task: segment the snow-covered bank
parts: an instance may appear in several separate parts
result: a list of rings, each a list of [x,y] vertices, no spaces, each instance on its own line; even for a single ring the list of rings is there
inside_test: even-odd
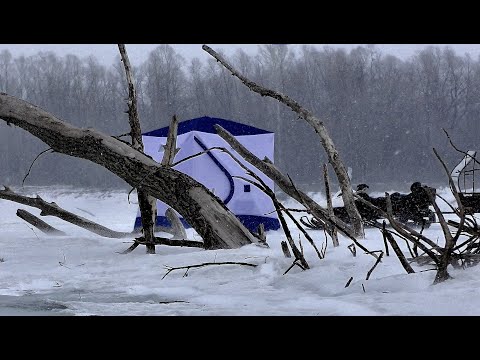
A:
[[[39,210],[0,200],[0,294],[0,315],[265,315],[480,315],[480,268],[476,267],[465,270],[450,270],[455,279],[438,285],[432,285],[436,271],[421,271],[430,268],[414,266],[416,273],[407,275],[395,256],[385,257],[373,272],[369,280],[365,280],[367,273],[376,261],[373,257],[357,251],[357,257],[353,257],[347,247],[352,242],[341,237],[341,247],[333,248],[329,242],[325,259],[319,260],[309,243],[302,239],[305,255],[312,269],[302,272],[297,266],[283,276],[292,259],[284,258],[280,245],[283,238],[283,231],[268,232],[269,250],[251,244],[240,249],[207,251],[201,249],[158,246],[156,255],[147,255],[142,246],[126,256],[118,253],[131,245],[126,240],[102,238],[87,231],[52,217],[43,218],[48,223],[66,232],[69,236],[51,237],[33,228],[15,215],[17,208],[23,208],[38,216]],[[132,231],[137,204],[127,202],[127,191],[100,192],[45,188],[30,188],[26,192],[41,195],[45,200],[57,202],[61,207],[118,231]],[[247,262],[258,265],[254,267],[234,265],[212,266],[189,270],[186,277],[184,270],[173,271],[162,280],[166,272],[165,266],[183,266],[209,262],[221,262],[225,261]],[[361,242],[370,250],[383,250],[383,238],[377,229],[366,229],[366,239]],[[438,224],[434,224],[424,232],[430,239],[442,241],[443,237]],[[323,232],[311,230],[318,247],[325,241]],[[448,199],[452,199],[446,190],[440,189],[439,193]],[[313,194],[318,201],[323,202],[322,194]],[[198,239],[191,229],[187,231],[192,238]],[[349,287],[345,286],[350,277],[354,278]],[[294,240],[299,238],[298,232],[294,230]],[[407,252],[405,244],[399,241],[400,246]],[[296,206],[292,200],[285,205]]]

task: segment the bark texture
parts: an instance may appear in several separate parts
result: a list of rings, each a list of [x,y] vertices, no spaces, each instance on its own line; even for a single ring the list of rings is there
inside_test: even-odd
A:
[[[203,185],[190,177],[178,171],[160,165],[144,154],[132,148],[127,144],[93,129],[81,129],[64,122],[46,111],[23,100],[5,94],[0,92],[0,118],[5,121],[24,129],[44,142],[57,152],[89,160],[102,166],[123,179],[133,187],[140,183],[138,187],[175,209],[198,233],[204,240],[205,249],[235,248],[258,241],[223,203]]]
[[[72,213],[61,208],[54,202],[50,203],[45,201],[39,196],[33,198],[17,194],[7,187],[5,189],[0,191],[0,199],[8,200],[25,205],[37,208],[41,210],[40,216],[55,216],[65,221],[90,231],[98,235],[109,238],[122,238],[130,236],[132,235],[130,233],[118,232],[105,227],[92,221]]]
[[[141,128],[138,113],[136,89],[134,84],[132,71],[126,49],[124,44],[118,44],[122,63],[123,61],[128,87],[128,109],[127,111],[129,119],[130,131],[132,143],[131,144],[132,148],[137,150],[143,152],[144,148],[142,138]],[[155,228],[157,211],[156,210],[156,199],[147,193],[140,189],[138,189],[137,195],[142,223],[143,233],[147,243],[146,245],[147,253],[154,254],[155,252]]]
[[[41,231],[46,234],[57,236],[67,235],[64,232],[57,229],[48,224],[34,215],[25,210],[21,209],[17,209],[16,215],[30,224],[34,226]]]

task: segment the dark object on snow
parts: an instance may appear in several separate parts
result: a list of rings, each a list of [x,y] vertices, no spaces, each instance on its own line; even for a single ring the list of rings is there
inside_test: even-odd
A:
[[[357,193],[363,191],[364,191],[370,187],[366,184],[362,183],[362,184],[357,185],[357,190],[356,188]]]
[[[423,226],[428,227],[431,223],[435,221],[435,214],[430,208],[431,202],[427,190],[431,189],[435,195],[436,189],[423,185],[419,182],[414,182],[410,188],[411,192],[408,194],[403,194],[396,192],[390,195],[392,206],[392,212],[395,219],[405,224],[410,223],[417,226]],[[383,218],[379,211],[356,199],[355,203],[366,226],[367,225],[373,225]],[[358,185],[356,194],[385,212],[387,212],[386,197],[380,197],[374,198],[368,195],[364,190],[369,186],[365,184]],[[351,223],[349,217],[344,207],[333,207],[335,216],[347,223]],[[316,229],[321,229],[324,227],[315,218],[309,219],[303,216],[300,221],[308,227]]]

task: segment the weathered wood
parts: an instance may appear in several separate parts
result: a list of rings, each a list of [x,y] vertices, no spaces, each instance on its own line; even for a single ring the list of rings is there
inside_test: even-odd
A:
[[[264,247],[269,247],[269,246],[266,240],[265,227],[263,223],[260,223],[257,230],[257,236],[259,240],[259,244],[266,246]]]
[[[290,213],[288,209],[287,209],[277,200],[275,200],[282,211],[286,213],[287,215],[294,223],[307,240],[312,246],[316,252],[319,259],[323,259],[324,257],[324,253],[323,255],[321,251],[319,251],[312,238],[308,233],[301,225],[297,219]],[[302,255],[303,253],[303,248],[302,250]],[[301,247],[301,242],[300,245]]]
[[[81,227],[98,235],[109,238],[122,238],[130,236],[132,235],[129,233],[114,231],[96,223],[60,208],[55,202],[49,203],[45,201],[39,196],[35,198],[25,196],[14,193],[10,188],[5,187],[5,189],[0,191],[0,199],[8,200],[25,205],[37,208],[41,210],[40,216],[54,216],[80,227]]]
[[[167,238],[155,236],[153,246],[158,245],[163,245],[183,247],[190,247],[203,248],[203,243],[198,241],[186,240],[175,240]],[[152,242],[147,242],[144,237],[140,237],[135,239],[133,244],[127,249],[121,252],[121,254],[127,254],[131,252],[136,249],[140,245],[152,246]]]
[[[333,217],[334,215],[332,200],[330,189],[328,174],[328,169],[327,164],[323,164],[323,176],[327,202],[327,210],[329,217]],[[339,246],[339,242],[338,238],[337,229],[336,227],[328,226],[328,231],[330,236],[331,236],[334,247],[338,247]]]
[[[384,219],[382,226],[382,232],[384,244],[386,256],[388,257],[389,255],[389,249],[387,240],[385,235],[386,229],[386,222]]]
[[[263,173],[277,184],[279,188],[294,199],[303,204],[311,211],[312,215],[326,222],[335,224],[339,229],[343,233],[353,240],[355,237],[351,230],[351,227],[335,217],[331,218],[329,216],[326,209],[323,208],[304,192],[299,189],[296,189],[288,178],[280,172],[276,166],[272,162],[267,159],[261,160],[257,157],[244,146],[230,133],[219,125],[218,124],[214,125],[218,135],[224,139],[240,156]]]
[[[136,242],[134,242],[129,248],[119,253],[122,254],[127,254],[131,252],[137,248],[140,244]]]
[[[215,266],[232,265],[236,265],[252,267],[256,267],[259,265],[255,264],[248,263],[242,262],[215,262],[213,263],[205,263],[186,266],[177,267],[165,266],[167,270],[166,274],[162,277],[162,280],[171,272],[175,270],[186,270],[184,277],[186,277],[189,269],[194,268],[196,268],[208,266]]]
[[[371,274],[376,267],[378,265],[382,258],[384,253],[383,254],[383,250],[380,255],[377,259],[375,263],[372,268],[368,271],[366,278],[366,280],[370,280],[369,279],[371,275]]]
[[[62,121],[46,111],[23,100],[4,94],[0,94],[0,119],[24,129],[44,142],[57,152],[89,160],[102,166],[123,179],[132,186],[142,181],[140,187],[144,190],[173,208],[193,227],[202,238],[206,249],[235,248],[258,241],[225,205],[203,185],[189,176],[173,169],[161,166],[146,155],[132,148],[127,144],[93,129],[81,129]]]
[[[170,233],[172,233],[173,237],[173,239],[186,239],[187,237],[186,231],[183,225],[178,217],[172,208],[168,208],[165,213],[166,218],[167,218],[172,226],[171,225]]]
[[[21,209],[17,209],[16,215],[30,224],[34,226],[41,231],[46,234],[57,236],[62,236],[67,234],[55,228],[45,222],[34,215],[25,210]]]
[[[168,238],[160,237],[156,236],[154,239],[154,244],[157,245],[166,245],[171,246],[186,247],[190,247],[203,248],[203,242],[196,241],[190,240],[180,240]],[[136,244],[144,245],[149,244],[145,241],[145,237],[140,237],[135,239]]]
[[[366,247],[359,243],[352,233],[349,226],[336,217],[329,217],[328,212],[301,190],[297,189],[291,179],[284,176],[267,157],[262,161],[247,149],[226,130],[219,125],[217,123],[214,127],[219,135],[244,159],[261,171],[268,177],[274,181],[283,191],[306,207],[312,215],[330,224],[335,226],[354,242],[356,245],[367,253],[377,258],[377,255],[369,251]],[[225,148],[218,147],[215,149],[219,149],[230,155],[241,167],[246,168],[243,164]],[[252,176],[256,174],[250,171]]]
[[[132,142],[131,146],[136,150],[143,152],[144,148],[143,144],[141,128],[138,113],[137,98],[135,85],[133,81],[133,75],[126,49],[124,44],[118,44],[122,63],[123,61],[128,87],[128,110],[127,110],[131,132],[130,131]],[[142,231],[147,242],[147,253],[154,254],[155,252],[155,246],[153,245],[155,234],[155,227],[157,211],[156,210],[156,199],[142,189],[138,189],[137,193],[138,201],[142,222]]]
[[[291,258],[292,256],[287,243],[286,241],[281,241],[281,247],[285,257],[287,258]]]
[[[310,268],[306,260],[303,255],[297,247],[291,235],[290,231],[286,222],[283,216],[281,208],[278,202],[276,199],[272,199],[274,200],[274,205],[276,209],[279,220],[286,236],[288,242],[292,250],[293,254],[295,258],[295,263],[297,260],[301,264],[304,269],[308,269]]]
[[[176,147],[177,140],[178,124],[179,122],[176,116],[177,115],[173,115],[169,128],[168,132],[166,145],[164,145],[164,154],[162,159],[161,164],[165,166],[171,166],[177,153],[178,153],[180,149]]]
[[[401,250],[393,237],[387,230],[383,231],[382,232],[387,239],[398,258],[401,264],[405,270],[408,274],[412,273],[416,273],[415,272],[409,263]]]
[[[275,99],[289,107],[314,128],[315,132],[319,135],[321,143],[336,174],[340,186],[342,190],[342,196],[345,208],[352,222],[355,237],[364,238],[364,232],[362,218],[355,204],[353,195],[352,188],[348,174],[337,150],[322,121],[312,114],[313,113],[301,106],[298,102],[283,94],[261,86],[248,79],[232,67],[222,56],[204,44],[201,48],[213,57],[234,76],[238,78],[241,82],[251,90],[263,96],[267,96]]]

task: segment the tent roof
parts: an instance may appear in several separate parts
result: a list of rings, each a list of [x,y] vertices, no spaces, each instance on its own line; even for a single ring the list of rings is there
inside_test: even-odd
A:
[[[213,125],[218,124],[228,131],[234,136],[250,135],[254,135],[271,133],[273,132],[268,131],[244,124],[225,119],[208,117],[202,117],[183,121],[179,123],[177,135],[179,135],[193,131],[198,131],[217,134]],[[159,129],[143,133],[143,136],[162,137],[167,137],[169,128],[168,126]]]

